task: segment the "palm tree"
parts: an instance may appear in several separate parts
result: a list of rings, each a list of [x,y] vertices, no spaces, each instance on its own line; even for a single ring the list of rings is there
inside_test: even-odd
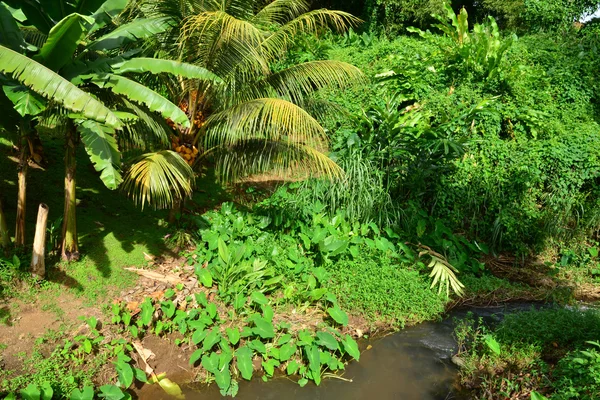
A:
[[[326,155],[327,139],[325,131],[316,118],[324,107],[310,95],[325,87],[342,88],[361,79],[363,74],[355,67],[338,61],[318,61],[301,64],[276,72],[271,69],[272,63],[285,56],[296,35],[306,33],[315,34],[327,29],[343,30],[359,21],[348,13],[323,9],[311,11],[306,0],[234,0],[228,1],[206,0],[138,0],[131,9],[131,14],[139,18],[158,18],[169,21],[170,28],[154,37],[153,45],[157,55],[189,63],[206,68],[221,78],[224,84],[215,86],[212,82],[181,79],[173,79],[163,82],[170,99],[181,106],[194,123],[190,128],[174,125],[178,132],[173,144],[176,149],[201,147],[201,156],[211,155],[215,161],[217,177],[222,181],[231,181],[247,175],[264,172],[283,172],[291,168],[332,176],[340,173],[339,167]],[[130,190],[135,193],[136,185],[130,185]]]
[[[62,128],[66,138],[65,172],[65,203],[63,223],[62,257],[66,260],[77,259],[79,255],[76,229],[75,166],[75,148],[81,140],[102,180],[109,189],[116,189],[122,181],[120,170],[121,158],[118,143],[117,130],[123,143],[145,144],[139,134],[150,134],[168,144],[166,118],[184,127],[189,127],[190,123],[185,113],[159,93],[127,77],[131,74],[148,71],[154,74],[167,73],[200,81],[207,80],[216,86],[221,80],[202,67],[172,61],[149,58],[134,58],[140,51],[130,48],[139,40],[160,32],[168,27],[168,22],[160,19],[139,20],[118,26],[114,18],[128,5],[125,0],[89,1],[46,1],[28,0],[13,6],[21,7],[18,20],[16,12],[4,7],[3,18],[10,15],[13,23],[2,22],[4,31],[9,33],[2,36],[2,44],[12,45],[12,49],[0,45],[0,70],[11,84],[20,86],[20,91],[32,96],[41,96],[46,110],[40,122]],[[192,171],[182,159],[164,151],[153,154],[155,176],[169,176],[171,187],[165,188],[176,197],[187,195],[191,192]],[[23,25],[34,27],[37,38],[42,37],[41,45],[36,47],[26,41],[22,33]],[[23,102],[8,95],[17,110]],[[97,10],[90,9],[90,5],[99,4]],[[129,51],[123,51],[122,46],[130,46]]]

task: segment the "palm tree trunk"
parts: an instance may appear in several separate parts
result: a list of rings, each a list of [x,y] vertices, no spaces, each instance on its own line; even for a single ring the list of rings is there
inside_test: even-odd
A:
[[[29,146],[24,130],[22,128],[21,149],[18,167],[18,195],[16,220],[15,241],[15,246],[20,247],[25,247],[25,227],[26,205],[27,174],[28,170]]]
[[[4,251],[6,251],[10,245],[10,239],[8,231],[7,223],[4,212],[3,207],[3,201],[0,197],[0,247],[2,247]]]
[[[66,139],[65,172],[64,214],[63,218],[62,235],[62,251],[61,256],[64,261],[74,261],[79,259],[79,255],[76,220],[76,182],[75,178],[76,166],[75,150],[78,141],[76,129],[71,122],[67,128]]]
[[[39,206],[36,229],[35,233],[31,265],[32,274],[39,279],[45,279],[45,246],[46,240],[47,222],[49,210],[48,206],[42,202]]]

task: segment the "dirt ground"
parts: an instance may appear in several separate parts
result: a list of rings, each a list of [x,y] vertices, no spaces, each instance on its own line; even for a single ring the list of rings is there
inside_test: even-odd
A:
[[[0,368],[9,371],[17,371],[21,368],[23,355],[30,355],[36,341],[50,330],[55,331],[63,330],[67,332],[74,330],[83,323],[79,318],[80,316],[101,318],[102,314],[100,309],[93,307],[86,307],[81,299],[65,291],[58,299],[43,299],[32,303],[28,303],[21,300],[12,300],[10,304],[0,304],[0,308],[8,314],[4,324],[0,324]]]

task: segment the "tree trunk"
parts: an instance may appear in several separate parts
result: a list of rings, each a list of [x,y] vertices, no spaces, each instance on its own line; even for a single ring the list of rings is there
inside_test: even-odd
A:
[[[1,246],[5,252],[10,245],[10,238],[8,230],[7,223],[4,213],[3,206],[3,201],[0,197],[0,248]]]
[[[28,141],[24,135],[21,140],[21,151],[19,159],[18,172],[18,196],[16,220],[15,241],[15,246],[20,247],[25,247],[25,227],[26,205],[27,174],[28,168],[29,148]]]
[[[71,122],[67,128],[66,141],[65,170],[64,217],[63,215],[62,238],[62,251],[61,256],[64,261],[74,261],[79,259],[79,254],[77,233],[76,220],[76,182],[75,178],[76,166],[75,150],[78,141],[76,129]]]
[[[35,278],[44,279],[45,275],[45,248],[46,238],[47,222],[49,210],[48,206],[42,202],[39,206],[33,249],[31,265],[32,273]]]

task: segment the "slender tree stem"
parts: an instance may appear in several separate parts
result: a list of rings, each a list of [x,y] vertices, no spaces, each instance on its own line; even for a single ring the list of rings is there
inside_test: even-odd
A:
[[[18,168],[18,188],[17,211],[16,219],[15,244],[18,247],[25,247],[25,228],[26,206],[27,177],[29,153],[29,144],[28,142],[25,128],[21,126],[21,137],[20,152]]]
[[[76,129],[71,122],[67,128],[66,139],[65,172],[64,214],[63,218],[62,235],[62,259],[68,261],[74,261],[79,259],[79,253],[77,232],[76,219],[76,182],[75,178],[76,166],[76,146],[78,141]]]

